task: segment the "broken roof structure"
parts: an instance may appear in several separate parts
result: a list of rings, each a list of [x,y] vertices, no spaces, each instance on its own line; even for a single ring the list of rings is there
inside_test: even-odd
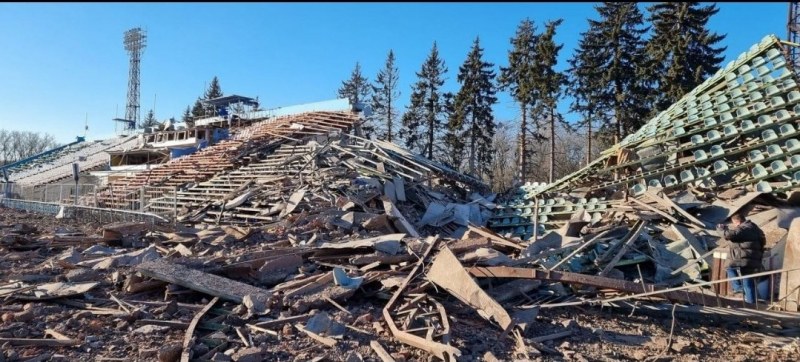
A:
[[[519,188],[505,209],[496,214],[490,224],[494,229],[527,238],[533,234],[534,214],[538,223],[553,226],[562,225],[576,210],[586,210],[594,221],[617,205],[623,193],[639,197],[655,187],[667,191],[688,189],[721,191],[741,187],[761,192],[785,192],[800,185],[800,89],[783,45],[774,35],[768,35],[666,110],[650,120],[640,129],[605,151],[587,166],[550,184],[525,185]],[[538,213],[534,206],[534,195],[540,199]]]

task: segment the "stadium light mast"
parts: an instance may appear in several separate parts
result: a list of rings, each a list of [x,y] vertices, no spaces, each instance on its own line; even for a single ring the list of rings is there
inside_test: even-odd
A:
[[[130,62],[125,120],[132,121],[128,124],[135,128],[139,121],[140,97],[140,64],[141,56],[146,45],[146,34],[141,28],[137,27],[129,30],[124,33],[124,38],[123,42],[125,49],[130,56]]]
[[[789,13],[787,27],[787,41],[797,44],[800,44],[800,2],[789,2]],[[789,54],[789,60],[794,67],[794,69],[800,69],[800,47],[794,46],[788,46]]]

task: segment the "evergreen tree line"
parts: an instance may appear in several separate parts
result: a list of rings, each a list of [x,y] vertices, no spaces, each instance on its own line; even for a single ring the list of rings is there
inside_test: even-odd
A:
[[[193,127],[193,123],[194,119],[201,118],[213,114],[214,110],[212,106],[203,106],[202,101],[220,97],[224,95],[219,82],[218,77],[214,76],[204,94],[197,98],[193,105],[187,106],[182,116],[182,121],[186,123],[188,127]],[[142,121],[137,126],[138,128],[155,127],[161,124],[156,117],[153,109],[150,109]],[[177,121],[173,118],[168,119],[173,122]]]
[[[726,37],[708,30],[707,23],[718,10],[715,4],[685,3],[657,3],[648,7],[646,19],[635,3],[604,2],[595,6],[597,18],[588,19],[589,29],[583,33],[565,71],[557,70],[557,58],[564,45],[555,40],[562,18],[545,22],[541,31],[531,19],[522,20],[511,38],[506,63],[497,73],[494,64],[484,59],[480,39],[476,38],[456,74],[459,88],[455,93],[443,89],[448,70],[435,42],[417,74],[417,79],[411,88],[409,102],[401,112],[398,105],[400,94],[397,88],[399,74],[392,49],[372,83],[364,76],[358,63],[338,91],[338,96],[348,98],[352,104],[370,105],[373,112],[359,128],[363,136],[396,142],[419,154],[484,179],[498,189],[510,186],[512,181],[552,181],[579,168],[582,162],[588,162],[598,149],[616,143],[700,84],[719,68],[726,48],[718,45]],[[496,120],[493,114],[497,91],[508,92],[519,109],[519,123],[512,130],[510,125]],[[570,111],[580,115],[580,121],[567,123],[556,107],[563,100],[570,100]],[[576,138],[580,131],[586,136],[585,142]]]

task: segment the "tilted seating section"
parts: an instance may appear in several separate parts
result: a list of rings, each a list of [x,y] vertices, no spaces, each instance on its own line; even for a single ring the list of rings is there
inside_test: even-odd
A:
[[[145,171],[111,182],[107,189],[98,194],[98,204],[104,207],[125,208],[131,198],[139,199],[138,195],[143,186],[153,186],[174,187],[208,180],[216,174],[239,166],[238,158],[243,156],[243,154],[276,141],[286,142],[292,140],[299,135],[320,134],[348,129],[356,120],[355,116],[348,112],[310,112],[296,115],[278,117],[259,122],[236,130],[230,138],[191,154],[173,160]]]
[[[64,154],[60,157],[38,167],[19,174],[11,175],[10,179],[15,182],[21,185],[37,186],[57,181],[72,176],[72,163],[78,163],[80,170],[85,171],[92,170],[102,166],[107,165],[109,158],[107,151],[126,148],[131,148],[136,145],[138,141],[135,135],[127,137],[117,137],[110,139],[91,143],[86,146],[81,148],[76,151]]]
[[[530,200],[535,196],[542,198],[577,189],[595,194],[624,190],[633,195],[641,195],[651,187],[664,187],[678,189],[691,185],[721,189],[744,186],[753,189],[777,192],[800,186],[800,179],[794,176],[800,171],[800,162],[793,163],[791,158],[800,154],[800,93],[794,73],[787,67],[780,42],[775,36],[769,35],[747,52],[741,55],[667,109],[651,119],[636,132],[627,136],[617,145],[601,153],[600,157],[583,168],[525,196]],[[644,149],[658,150],[643,158],[632,157],[620,163],[613,161],[623,150],[632,151],[635,156]],[[501,224],[506,215],[500,215],[490,223]],[[508,228],[502,227],[499,231],[508,232]]]

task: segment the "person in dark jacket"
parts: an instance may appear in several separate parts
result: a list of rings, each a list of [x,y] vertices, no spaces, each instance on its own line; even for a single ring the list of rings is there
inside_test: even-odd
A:
[[[751,221],[745,219],[741,214],[734,214],[731,218],[733,227],[730,228],[725,225],[720,225],[724,238],[731,242],[730,253],[730,263],[727,271],[728,277],[742,276],[757,273],[762,270],[762,262],[764,249],[766,242],[765,235],[761,229]],[[756,282],[751,278],[746,278],[739,281],[732,281],[734,292],[744,291],[746,303],[754,303],[756,298]]]

